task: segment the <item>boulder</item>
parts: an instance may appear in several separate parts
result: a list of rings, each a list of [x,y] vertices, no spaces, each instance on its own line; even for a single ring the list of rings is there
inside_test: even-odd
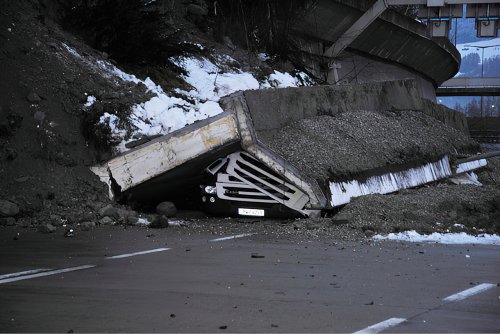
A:
[[[5,218],[0,218],[0,226],[14,226],[16,223],[16,219],[12,217],[7,217]]]
[[[112,217],[118,219],[119,219],[119,214],[118,209],[109,204],[99,210],[99,215],[102,217],[107,217],[105,216]]]
[[[174,203],[166,201],[167,202],[163,202],[157,205],[156,210],[156,211],[159,215],[163,215],[167,217],[173,217],[177,214],[177,210],[174,204]]]
[[[207,15],[208,13],[207,9],[203,7],[196,4],[190,4],[187,8],[187,13],[192,16],[197,17],[202,17]]]
[[[26,98],[31,103],[36,104],[40,102],[41,102],[41,100],[40,96],[36,93],[32,91],[32,92],[29,93]]]
[[[95,219],[94,215],[90,212],[83,212],[79,211],[81,212],[75,212],[68,215],[67,219],[70,224],[76,224],[87,221],[91,221]]]
[[[366,229],[364,232],[365,236],[368,238],[370,238],[374,236],[375,234],[375,232],[374,231],[370,229]]]
[[[80,230],[84,231],[88,231],[92,229],[96,226],[95,222],[91,221],[85,221],[87,222],[82,222],[80,225]]]
[[[131,216],[127,216],[126,219],[125,223],[128,225],[136,225],[138,223],[139,219],[139,217],[130,215]]]
[[[350,214],[342,212],[341,212],[337,214],[332,218],[332,223],[336,225],[339,224],[347,224],[351,222],[352,218]]]
[[[169,221],[167,217],[163,215],[158,215],[156,216],[155,216],[149,225],[150,228],[165,228],[169,227]]]
[[[15,160],[18,156],[18,153],[16,149],[9,147],[7,148],[5,148],[5,152],[6,158],[7,160],[11,161]]]
[[[101,225],[112,225],[116,222],[110,217],[107,216],[102,218],[97,222]]]
[[[57,227],[58,226],[62,226],[64,223],[63,219],[59,215],[51,214],[50,217],[51,224]]]
[[[42,233],[52,233],[56,231],[56,227],[49,223],[45,223],[47,224],[42,224],[38,226],[38,231]]]
[[[118,212],[119,220],[125,221],[130,217],[138,217],[138,213],[136,211],[130,210],[119,209]]]
[[[0,200],[0,217],[11,217],[16,216],[19,212],[19,208],[16,204],[9,201],[4,200]]]

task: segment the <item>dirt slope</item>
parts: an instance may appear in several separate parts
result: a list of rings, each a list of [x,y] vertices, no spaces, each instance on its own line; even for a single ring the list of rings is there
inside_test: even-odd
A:
[[[41,18],[41,10],[35,1],[3,1],[0,13],[0,124],[0,199],[11,201],[19,206],[20,212],[16,217],[22,224],[36,224],[48,220],[60,222],[61,218],[78,217],[92,218],[95,209],[107,202],[105,187],[87,167],[106,157],[108,149],[94,145],[98,139],[92,132],[87,138],[83,135],[82,120],[87,116],[83,107],[88,95],[94,95],[101,101],[100,106],[110,110],[129,107],[132,101],[146,98],[137,88],[107,79],[70,53],[65,45],[74,45],[85,55],[101,55],[71,35],[66,33],[51,21]]]

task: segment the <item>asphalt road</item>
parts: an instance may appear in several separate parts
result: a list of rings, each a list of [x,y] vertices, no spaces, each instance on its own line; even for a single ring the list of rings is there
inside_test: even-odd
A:
[[[382,330],[393,332],[500,332],[500,250],[498,246],[417,244],[394,242],[346,242],[327,240],[313,242],[282,240],[259,234],[217,241],[210,241],[223,236],[200,233],[189,233],[181,229],[149,230],[145,228],[128,228],[110,227],[79,233],[73,238],[64,238],[61,233],[44,234],[22,229],[19,240],[13,240],[16,228],[3,228],[0,233],[0,331],[5,332],[325,332],[356,332],[364,329],[372,333]]]

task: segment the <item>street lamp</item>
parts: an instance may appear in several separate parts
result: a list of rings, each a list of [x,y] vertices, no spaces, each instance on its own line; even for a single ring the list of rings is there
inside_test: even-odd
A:
[[[484,72],[483,74],[484,66],[484,49],[493,47],[497,47],[500,46],[500,45],[481,46],[474,45],[464,45],[464,47],[473,47],[482,49],[481,66],[481,77],[482,79]]]
[[[500,46],[500,45],[481,46],[473,45],[464,45],[464,47],[473,47],[482,49],[481,64],[481,78],[485,77],[484,76],[484,50],[488,48]],[[481,119],[483,116],[483,97],[481,94],[480,98],[480,102],[481,106],[480,110],[481,114]]]

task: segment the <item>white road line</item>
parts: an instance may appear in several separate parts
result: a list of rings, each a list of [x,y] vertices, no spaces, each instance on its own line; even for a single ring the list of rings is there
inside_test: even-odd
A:
[[[471,296],[478,294],[496,286],[496,284],[486,283],[484,283],[463,291],[456,294],[451,295],[443,299],[443,301],[448,302],[458,301],[463,300]]]
[[[33,269],[35,270],[31,270],[13,273],[8,274],[0,275],[0,280],[15,277],[26,275],[33,274],[41,272],[53,270],[51,269]]]
[[[391,318],[389,319],[384,321],[368,327],[352,334],[375,334],[380,332],[391,327],[393,327],[407,320],[403,318]]]
[[[257,234],[255,233],[244,233],[246,234],[242,234],[231,236],[218,238],[210,240],[208,241],[211,242],[216,242],[229,240],[246,237],[251,236]]]
[[[170,248],[159,248],[155,249],[143,251],[131,253],[119,255],[108,257],[105,258],[107,259],[119,259],[129,257],[146,254],[164,251],[170,250]]]
[[[87,269],[92,268],[97,266],[94,265],[83,265],[83,266],[54,270],[37,273],[29,275],[8,278],[0,280],[0,284],[3,284],[17,281],[24,280],[41,277],[46,276],[54,275],[62,273],[70,272],[74,271]]]

